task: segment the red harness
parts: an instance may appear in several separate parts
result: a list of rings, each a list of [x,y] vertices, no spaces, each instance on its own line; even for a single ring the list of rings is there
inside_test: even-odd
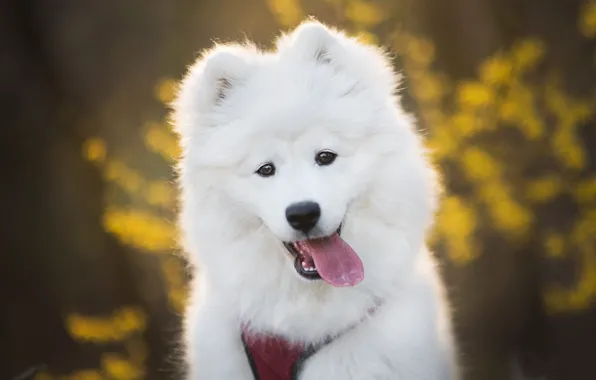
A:
[[[242,332],[242,337],[247,357],[251,366],[255,380],[296,380],[303,363],[320,349],[337,337],[357,326],[357,323],[348,328],[341,334],[317,346],[307,346],[296,344],[292,344],[280,337],[270,336],[255,336],[248,333],[245,328]],[[381,303],[377,303],[377,305],[368,310],[367,314],[359,323],[367,316],[374,314]]]
[[[300,366],[309,356],[316,352],[315,348],[306,349],[304,346],[292,344],[281,338],[277,337],[253,337],[244,332],[242,336],[247,356],[249,360],[255,380],[294,380],[299,372]]]

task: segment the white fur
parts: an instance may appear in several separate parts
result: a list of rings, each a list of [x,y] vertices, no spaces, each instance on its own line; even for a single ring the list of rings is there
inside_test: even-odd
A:
[[[266,53],[248,45],[218,45],[192,66],[182,82],[175,106],[174,122],[182,138],[184,154],[179,166],[182,195],[181,224],[185,246],[193,262],[200,270],[185,323],[190,380],[253,380],[240,340],[240,324],[247,323],[256,331],[281,335],[292,341],[319,342],[359,321],[379,298],[384,302],[380,310],[307,360],[300,380],[364,380],[369,379],[444,380],[457,378],[454,349],[446,305],[433,262],[425,246],[425,233],[433,218],[438,189],[433,170],[428,166],[420,139],[395,97],[397,79],[384,53],[310,20],[278,40],[276,52]],[[306,200],[319,202],[322,212],[318,230],[322,235],[331,234],[343,220],[342,238],[352,246],[364,263],[365,279],[355,287],[335,288],[321,281],[309,282],[297,276],[293,261],[281,242],[301,239],[284,218],[287,205]],[[326,148],[338,152],[338,159],[330,166],[320,167],[314,164],[315,153]],[[262,162],[273,161],[278,169],[274,177],[264,178],[254,174]]]

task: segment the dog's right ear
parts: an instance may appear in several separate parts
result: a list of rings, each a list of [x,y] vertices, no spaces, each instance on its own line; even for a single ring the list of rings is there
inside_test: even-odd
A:
[[[253,67],[252,62],[257,53],[251,46],[229,45],[219,45],[205,53],[190,69],[180,84],[178,93],[173,105],[175,117],[174,121],[178,130],[183,133],[186,128],[197,128],[198,124],[202,125],[209,124],[210,115],[215,114],[218,108],[224,105],[234,90],[242,86],[250,74]]]
[[[216,48],[207,54],[203,59],[204,66],[202,76],[198,84],[197,93],[199,97],[197,106],[204,112],[209,112],[212,107],[215,107],[225,102],[230,93],[236,88],[241,85],[248,75],[249,67],[248,57],[242,47],[225,46]]]

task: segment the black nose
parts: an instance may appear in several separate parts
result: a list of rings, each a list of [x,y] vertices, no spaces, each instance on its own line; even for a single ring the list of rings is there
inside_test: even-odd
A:
[[[290,225],[295,229],[306,233],[314,227],[320,218],[321,211],[318,203],[307,201],[309,202],[301,202],[292,204],[286,208],[286,218]]]

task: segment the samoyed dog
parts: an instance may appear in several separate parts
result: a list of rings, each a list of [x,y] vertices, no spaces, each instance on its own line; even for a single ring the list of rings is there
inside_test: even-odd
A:
[[[382,50],[369,46],[311,19],[278,39],[274,52],[261,51],[251,44],[219,45],[204,54],[190,69],[181,83],[172,118],[182,142],[184,154],[179,163],[182,198],[180,219],[183,243],[197,272],[187,313],[185,333],[189,380],[394,380],[456,380],[458,372],[447,307],[435,266],[425,244],[425,233],[433,219],[438,190],[435,173],[428,164],[422,144],[411,119],[400,109],[396,95],[397,78]]]

